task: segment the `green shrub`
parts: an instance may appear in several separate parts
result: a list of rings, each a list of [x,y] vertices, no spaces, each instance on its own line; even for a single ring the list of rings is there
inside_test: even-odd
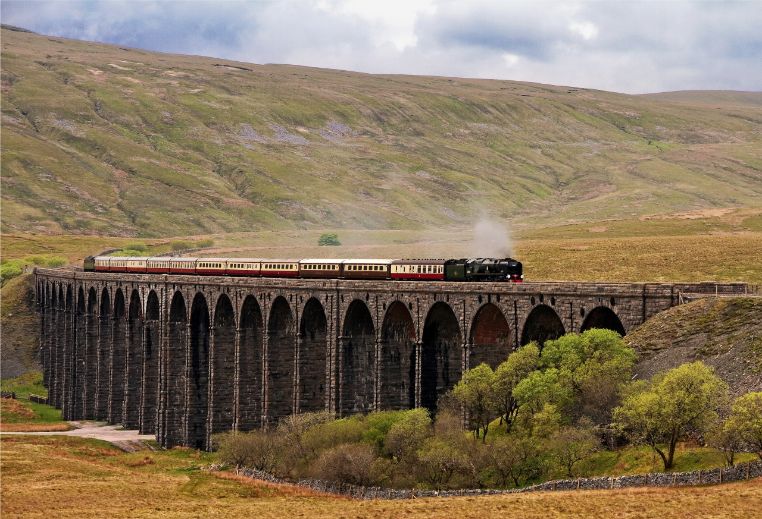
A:
[[[192,248],[194,247],[194,244],[191,242],[183,240],[176,241],[172,241],[170,246],[173,251],[179,251]]]
[[[343,483],[366,486],[379,483],[385,476],[382,469],[386,465],[378,462],[373,447],[366,444],[344,444],[324,451],[312,465],[312,474],[319,479],[337,481]]]
[[[197,242],[196,243],[196,247],[201,248],[206,248],[210,247],[214,245],[214,240],[210,239],[204,239]]]
[[[148,248],[146,244],[138,242],[128,243],[124,248],[123,246],[123,250],[130,250],[134,251],[145,252]]]
[[[5,260],[0,265],[0,282],[4,283],[9,280],[22,274],[24,266],[24,262],[20,260]]]
[[[337,246],[341,245],[341,244],[336,233],[324,233],[319,237],[318,244],[320,246]]]

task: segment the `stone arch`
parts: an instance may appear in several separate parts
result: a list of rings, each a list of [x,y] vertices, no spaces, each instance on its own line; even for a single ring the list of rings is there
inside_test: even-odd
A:
[[[462,335],[460,325],[456,316],[451,307],[446,303],[439,301],[430,308],[425,321],[422,339],[420,405],[435,413],[438,399],[458,382],[462,373]]]
[[[187,306],[182,292],[176,291],[173,295],[171,300],[167,333],[166,350],[160,358],[161,365],[160,370],[165,386],[166,396],[161,408],[162,432],[159,437],[163,440],[163,446],[168,448],[183,443],[183,411],[185,404],[185,379],[186,353],[188,345],[188,335]]]
[[[111,298],[107,287],[104,287],[101,292],[99,318],[99,329],[97,355],[97,376],[96,405],[95,418],[99,420],[105,420],[108,415],[111,351],[112,315]]]
[[[533,341],[537,341],[541,347],[546,340],[553,340],[565,334],[565,329],[561,319],[553,308],[547,305],[541,304],[534,307],[525,320],[522,333],[521,346]]]
[[[416,336],[414,321],[407,306],[399,301],[395,301],[387,308],[381,329],[381,366],[379,396],[380,408],[394,410],[415,408]]]
[[[198,292],[194,297],[191,307],[189,351],[187,357],[189,364],[186,370],[188,374],[186,399],[186,445],[194,448],[203,449],[207,447],[208,438],[207,429],[209,380],[210,316],[206,299],[203,293]]]
[[[603,306],[599,306],[590,311],[585,318],[581,326],[580,333],[592,328],[607,329],[617,332],[620,336],[624,336],[626,332],[622,322],[616,313],[610,308]]]
[[[53,357],[54,361],[54,380],[52,396],[52,405],[60,410],[63,402],[63,387],[65,380],[64,364],[66,360],[65,352],[66,346],[66,317],[67,307],[63,284],[57,284],[57,301],[55,317],[55,332],[54,353]]]
[[[50,389],[52,386],[52,373],[51,375],[54,334],[54,308],[52,284],[46,281],[43,282],[44,302],[42,316],[42,335],[43,341],[41,345],[41,362],[43,370],[43,383],[45,387]]]
[[[239,388],[238,395],[237,430],[249,430],[261,424],[262,409],[263,359],[262,350],[263,342],[262,338],[263,322],[262,312],[259,304],[253,295],[247,295],[242,305],[239,320],[239,353],[238,361],[239,371],[238,378]]]
[[[327,327],[327,320],[323,306],[318,299],[313,297],[308,300],[301,314],[299,333],[298,370],[298,412],[311,412],[324,410],[326,397]]]
[[[470,334],[470,347],[468,367],[473,368],[484,362],[494,369],[507,358],[511,351],[513,342],[512,331],[502,311],[494,303],[487,303],[479,308],[473,319]]]
[[[290,415],[293,411],[294,389],[295,334],[294,316],[289,304],[283,296],[277,296],[271,305],[268,319],[267,334],[267,417],[269,421],[273,422],[282,417]]]
[[[145,316],[143,327],[143,377],[142,377],[139,425],[141,434],[149,434],[156,432],[156,420],[158,405],[159,361],[160,335],[161,331],[159,299],[155,291],[151,290],[147,296]]]
[[[366,413],[372,411],[375,407],[375,329],[370,311],[364,301],[356,299],[350,303],[345,316],[342,337],[341,367],[339,376],[340,380],[340,414],[344,416],[357,413]]]
[[[111,349],[110,382],[110,391],[108,417],[108,422],[114,424],[122,422],[123,417],[124,389],[127,354],[126,341],[126,303],[124,293],[121,288],[117,288],[114,295],[114,307]]]
[[[230,298],[224,293],[219,296],[215,307],[214,316],[213,338],[211,352],[211,360],[210,423],[211,429],[210,434],[227,431],[234,427],[235,420],[235,411],[234,407],[235,389],[234,381],[235,375],[235,338],[236,332],[235,313]]]
[[[129,429],[139,429],[141,390],[143,375],[143,309],[140,295],[137,289],[133,289],[130,295],[127,325],[126,354],[125,394],[123,416],[123,425]]]
[[[75,315],[73,319],[74,327],[74,354],[73,356],[74,364],[72,368],[71,397],[71,411],[70,415],[71,419],[81,419],[84,413],[84,389],[86,382],[86,325],[85,321],[86,309],[86,301],[84,287],[80,284],[77,288],[76,307]]]
[[[83,417],[86,419],[95,419],[95,397],[97,385],[98,361],[98,321],[97,310],[98,306],[97,293],[94,287],[90,287],[87,293],[87,301],[85,319],[85,378],[83,390]]]

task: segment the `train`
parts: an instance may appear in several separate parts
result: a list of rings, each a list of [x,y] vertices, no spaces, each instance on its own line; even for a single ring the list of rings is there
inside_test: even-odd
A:
[[[496,281],[520,283],[524,280],[522,263],[512,258],[428,259],[281,259],[235,258],[146,257],[90,256],[84,260],[83,271],[147,274],[193,275],[322,279],[437,281]]]

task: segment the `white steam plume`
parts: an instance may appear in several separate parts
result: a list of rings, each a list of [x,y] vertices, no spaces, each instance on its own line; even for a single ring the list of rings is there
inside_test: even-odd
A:
[[[491,219],[483,217],[475,224],[473,232],[472,253],[474,257],[506,258],[511,256],[512,252],[513,246],[509,231],[505,224]]]

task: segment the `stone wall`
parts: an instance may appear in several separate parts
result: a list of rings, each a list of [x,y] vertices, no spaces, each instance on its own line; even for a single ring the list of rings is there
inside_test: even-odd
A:
[[[437,399],[458,381],[463,371],[483,361],[494,366],[520,344],[598,326],[626,332],[656,313],[681,302],[683,293],[745,293],[745,285],[610,283],[467,283],[317,280],[118,274],[46,269],[36,269],[36,296],[40,317],[40,358],[51,404],[62,409],[66,419],[100,419],[156,435],[160,444],[208,447],[212,433],[230,430],[246,430],[276,421],[290,413],[323,410],[341,415],[385,409],[435,408]]]
[[[754,461],[733,466],[688,472],[654,473],[613,477],[600,477],[557,480],[515,489],[469,489],[447,490],[393,489],[378,487],[367,487],[328,481],[309,479],[294,481],[285,480],[255,469],[241,469],[238,474],[254,479],[277,483],[292,484],[320,492],[342,495],[357,499],[380,499],[391,500],[433,497],[444,497],[490,495],[549,491],[598,490],[643,487],[672,487],[716,484],[746,480],[762,477],[762,461]],[[220,469],[215,466],[211,470]]]

